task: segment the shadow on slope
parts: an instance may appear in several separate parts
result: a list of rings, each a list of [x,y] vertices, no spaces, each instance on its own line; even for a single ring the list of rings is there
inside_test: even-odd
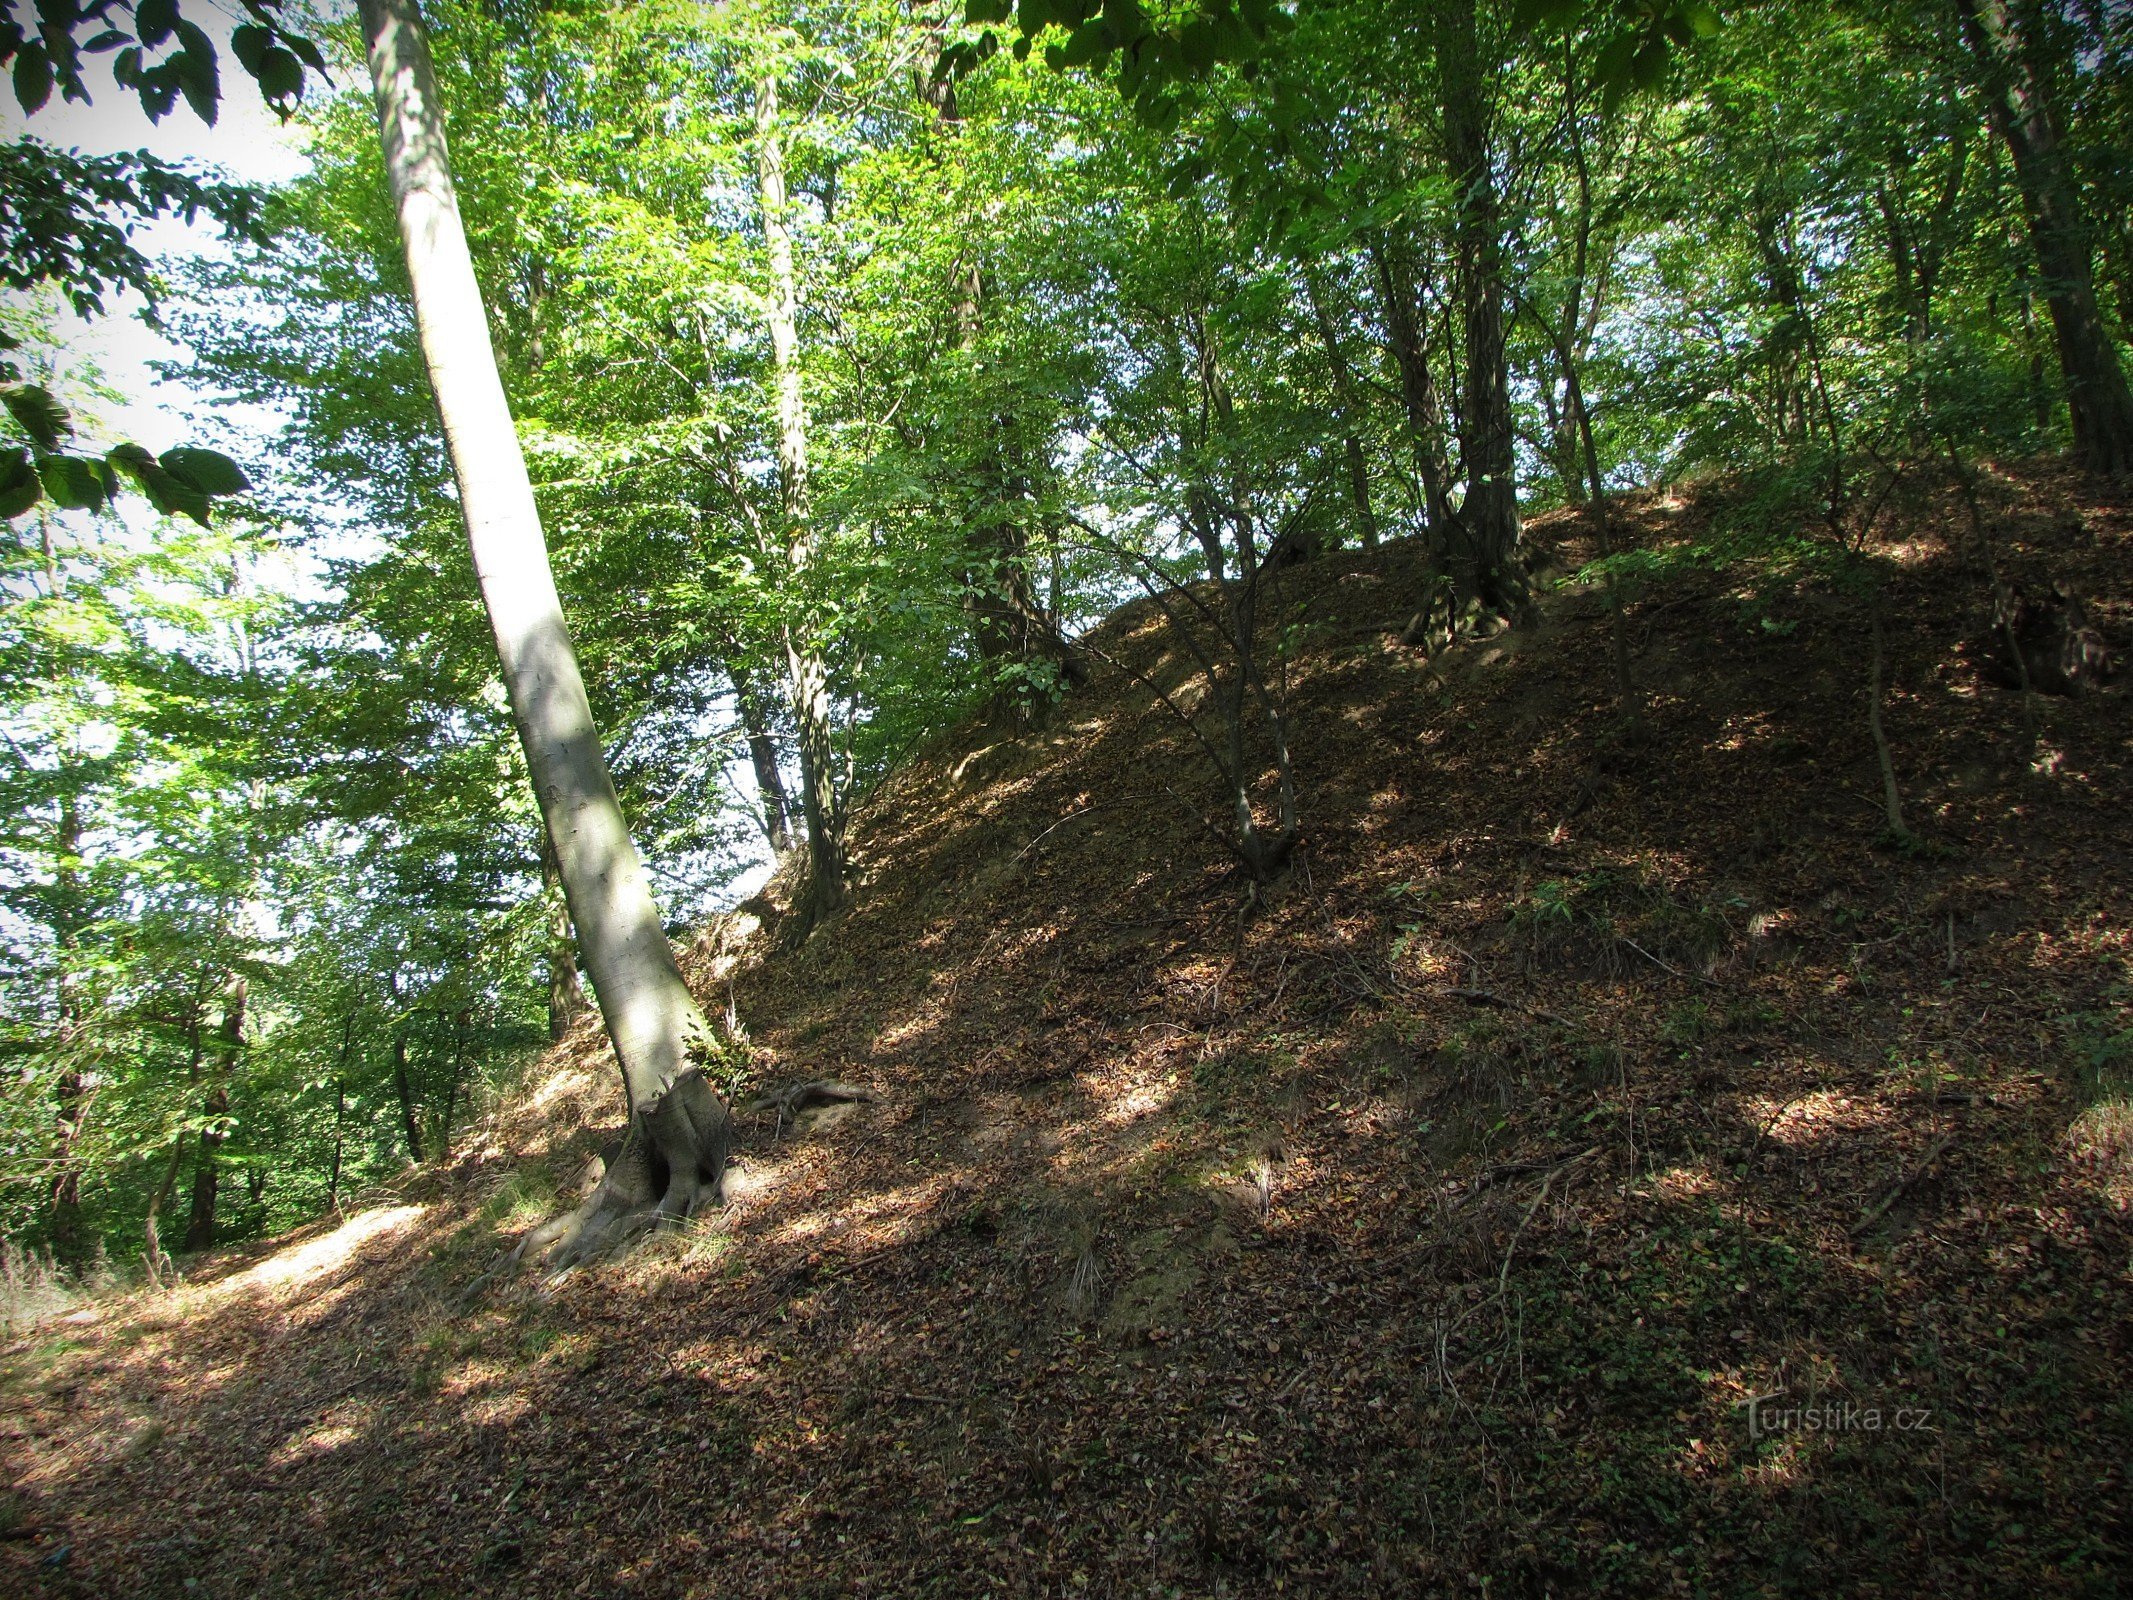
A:
[[[2033,746],[2017,698],[1983,689],[1961,653],[1985,591],[1933,534],[1952,507],[1927,499],[1892,561],[1890,733],[1926,852],[1880,851],[1856,614],[1844,598],[1746,566],[1685,568],[1631,606],[1654,738],[1624,750],[1610,716],[1601,597],[1567,587],[1536,631],[1425,661],[1383,645],[1416,593],[1406,549],[1327,557],[1293,577],[1309,608],[1292,678],[1308,839],[1291,878],[1251,909],[1186,806],[1208,783],[1144,694],[1106,676],[1020,742],[940,751],[895,776],[860,811],[857,907],[794,957],[713,929],[689,959],[693,978],[750,1030],[759,1078],[858,1078],[885,1098],[832,1127],[745,1126],[730,1213],[599,1272],[467,1298],[494,1253],[554,1202],[620,1104],[591,1033],[452,1172],[420,1174],[394,1202],[171,1295],[114,1306],[7,1355],[15,1526],[0,1556],[29,1592],[119,1594],[1370,1594],[1487,1582],[1493,1592],[2111,1592],[2127,1556],[2129,1266],[2124,808],[2130,797],[2123,692],[2047,705]],[[2014,560],[2079,583],[2124,642],[2127,509],[2035,467],[2007,479]],[[1712,506],[1647,499],[1634,511],[1652,547],[1702,538]],[[1147,614],[1110,621],[1114,645],[1172,673]],[[1573,517],[1538,530],[1584,554]]]

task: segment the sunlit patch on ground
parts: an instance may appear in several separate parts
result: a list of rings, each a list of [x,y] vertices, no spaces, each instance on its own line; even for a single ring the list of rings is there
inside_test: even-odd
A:
[[[315,1457],[332,1453],[354,1442],[362,1436],[369,1419],[362,1418],[355,1421],[324,1423],[305,1429],[286,1443],[269,1458],[269,1466],[287,1467]]]
[[[1767,1138],[1782,1146],[1802,1148],[1839,1136],[1887,1124],[1887,1110],[1859,1101],[1840,1090],[1813,1090],[1793,1098],[1750,1097],[1742,1103]]]
[[[271,1256],[231,1281],[234,1287],[278,1290],[298,1285],[346,1266],[358,1250],[372,1242],[388,1239],[425,1215],[427,1207],[417,1205],[401,1205],[356,1213],[338,1228]]]
[[[325,1233],[228,1269],[257,1294],[219,1296],[211,1278],[68,1329],[70,1349],[13,1353],[0,1462],[50,1502],[52,1534],[0,1545],[25,1573],[64,1539],[74,1581],[113,1596],[174,1591],[195,1570],[257,1595],[602,1592],[907,1594],[938,1573],[1003,1593],[1336,1593],[1745,1591],[1791,1547],[1832,1575],[1871,1558],[1883,1592],[1963,1592],[2021,1562],[2063,1577],[2116,1510],[2126,1295],[2124,1219],[2098,1196],[2124,1124],[2076,1095],[2073,1010],[2099,1013],[2126,970],[2119,814],[2018,773],[1953,784],[1943,854],[1880,850],[1854,660],[1819,685],[1788,636],[1708,645],[1712,615],[1652,592],[1634,619],[1675,677],[1650,703],[1667,759],[1610,745],[1599,599],[1528,652],[1418,695],[1411,653],[1347,652],[1343,696],[1304,705],[1317,781],[1370,808],[1368,837],[1321,806],[1299,871],[1253,899],[1163,785],[1199,797],[1193,754],[1122,686],[948,782],[955,749],[916,758],[854,812],[867,877],[847,914],[793,954],[765,935],[716,974],[750,1036],[746,1093],[829,1075],[878,1088],[880,1104],[820,1131],[741,1116],[727,1212],[559,1283],[501,1280],[465,1298],[491,1258],[499,1165],[564,1145],[523,1192],[545,1203],[620,1110],[604,1045],[584,1024],[477,1145],[484,1170],[414,1174],[429,1213],[344,1250]],[[1724,914],[1731,944],[1709,971],[1658,946],[1600,971],[1536,970],[1506,936],[1510,908],[1539,880],[1623,874]],[[1890,614],[1901,777],[1915,789],[2020,723],[2008,697],[1921,693],[1947,669],[1936,619],[1904,610],[1932,564],[1901,578]],[[1915,1389],[1975,1423],[1945,1459],[1821,1435],[1750,1438],[1743,1398],[1836,1389],[1839,1370],[1857,1391]],[[2116,774],[2118,701],[2048,708],[2075,769]],[[1743,804],[1774,814],[1752,852],[1739,848]],[[1411,563],[1395,548],[1367,593],[1395,591]],[[1976,597],[1956,573],[1944,613]]]

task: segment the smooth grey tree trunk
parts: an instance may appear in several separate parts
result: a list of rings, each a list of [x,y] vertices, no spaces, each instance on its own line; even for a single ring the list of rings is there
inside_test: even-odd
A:
[[[772,284],[767,307],[776,382],[776,420],[786,576],[802,598],[818,553],[809,495],[806,419],[798,355],[798,301],[776,77],[768,72],[757,82],[755,104],[759,200]],[[847,897],[842,798],[836,781],[834,735],[826,663],[804,623],[787,623],[785,641],[800,768],[802,813],[806,830],[809,867],[807,885],[798,909],[797,930],[801,935],[842,907]]]
[[[502,674],[587,970],[620,1064],[631,1111],[630,1133],[599,1189],[554,1235],[540,1229],[527,1242],[570,1262],[602,1249],[658,1216],[685,1216],[719,1192],[728,1138],[727,1109],[691,1061],[717,1046],[679,971],[608,772],[550,566],[534,495],[498,369],[451,178],[443,115],[425,33],[414,0],[359,0],[384,155],[404,247],[423,352],[448,443],[476,571],[500,658]]]

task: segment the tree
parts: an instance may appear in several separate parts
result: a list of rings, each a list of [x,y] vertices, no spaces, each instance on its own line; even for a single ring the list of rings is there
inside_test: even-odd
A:
[[[423,351],[450,450],[473,556],[521,743],[598,1003],[621,1066],[631,1118],[624,1145],[593,1197],[540,1241],[565,1261],[582,1258],[655,1219],[683,1219],[720,1194],[728,1140],[728,1114],[698,1065],[716,1052],[708,1024],[689,993],[663,928],[605,763],[552,574],[533,492],[497,369],[451,178],[442,109],[424,31],[412,0],[362,0],[362,18],[388,176],[394,196]]]
[[[2116,347],[2102,321],[2095,294],[2089,223],[2065,158],[2036,16],[2023,17],[2010,0],[1956,0],[1960,24],[1974,59],[1989,119],[2011,155],[2021,191],[2030,239],[2042,276],[2065,386],[2075,456],[2090,470],[2107,475],[2133,475],[2133,398]]]
[[[776,69],[762,73],[755,86],[757,194],[771,280],[764,307],[773,355],[779,503],[784,581],[803,596],[813,581],[820,552],[811,503],[806,412],[798,349],[798,303]],[[802,812],[805,824],[809,874],[798,909],[797,930],[801,935],[845,905],[847,894],[844,843],[844,796],[837,782],[826,666],[803,602],[800,615],[786,622],[784,638],[792,710],[798,733]]]

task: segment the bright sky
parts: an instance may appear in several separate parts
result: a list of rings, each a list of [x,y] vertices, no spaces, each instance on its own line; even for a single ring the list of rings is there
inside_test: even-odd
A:
[[[262,183],[285,182],[305,170],[300,128],[284,128],[230,54],[226,37],[235,20],[192,6],[187,12],[216,38],[224,93],[216,126],[206,127],[182,101],[159,123],[150,123],[134,95],[110,81],[108,54],[90,58],[91,104],[64,104],[56,97],[33,117],[24,117],[8,85],[0,85],[0,138],[30,133],[50,144],[96,154],[145,149],[160,158],[215,168],[234,179]],[[101,418],[116,432],[157,452],[199,435],[187,425],[192,397],[158,380],[147,363],[180,353],[138,320],[138,297],[106,294],[107,316],[86,325],[70,315],[62,323],[67,349],[94,362],[125,400]],[[214,223],[205,219],[190,227],[174,217],[137,228],[134,237],[145,255],[156,261],[221,250]]]
[[[24,118],[6,83],[0,81],[0,139],[28,132],[49,143],[95,154],[143,148],[167,161],[186,161],[243,181],[266,184],[290,181],[305,170],[301,127],[283,127],[228,51],[227,35],[235,19],[217,18],[200,7],[187,11],[215,36],[221,59],[224,96],[215,127],[204,125],[182,101],[159,124],[148,121],[136,98],[110,81],[107,56],[91,58],[91,105],[51,103],[33,117]],[[122,400],[99,410],[100,428],[156,451],[202,438],[204,430],[191,419],[202,404],[180,386],[160,381],[149,363],[181,357],[182,351],[139,321],[137,296],[106,295],[109,314],[88,324],[67,315],[62,325],[67,351],[95,364]],[[216,254],[223,250],[213,223],[168,219],[137,228],[135,241],[152,261],[174,261],[189,255]],[[767,860],[755,864],[717,900],[735,904],[759,888],[771,869]],[[279,425],[271,413],[232,417],[225,409],[217,419],[267,438]],[[745,805],[755,804],[754,776],[745,761],[736,761],[729,773]],[[313,77],[306,90],[316,95],[322,88]]]

